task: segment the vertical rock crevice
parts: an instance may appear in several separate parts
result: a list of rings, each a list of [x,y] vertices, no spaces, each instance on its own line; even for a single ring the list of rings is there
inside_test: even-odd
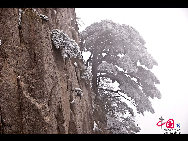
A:
[[[0,134],[4,134],[4,127],[3,116],[2,111],[0,106]]]

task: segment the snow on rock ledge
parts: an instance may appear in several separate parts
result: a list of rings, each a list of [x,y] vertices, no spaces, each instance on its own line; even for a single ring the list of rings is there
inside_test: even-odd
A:
[[[66,34],[62,31],[57,29],[53,29],[51,32],[51,35],[52,41],[54,45],[57,49],[60,49],[61,53],[64,58],[77,58],[77,57],[81,59],[82,58],[80,50],[80,47],[78,45],[73,39],[69,38],[67,34]]]

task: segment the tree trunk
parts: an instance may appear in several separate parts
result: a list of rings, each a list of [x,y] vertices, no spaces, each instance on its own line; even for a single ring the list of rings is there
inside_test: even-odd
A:
[[[92,61],[92,76],[93,74],[92,79],[92,87],[93,91],[96,95],[97,96],[98,96],[98,92],[97,79],[97,73],[98,69],[97,71],[98,64],[97,59],[97,51],[94,50]]]
[[[105,105],[100,97],[99,93],[98,92],[98,85],[97,83],[98,79],[97,75],[98,71],[98,69],[97,69],[100,64],[98,58],[98,51],[96,46],[96,49],[93,50],[92,67],[92,88],[94,93],[96,94],[95,99],[95,104],[98,105],[96,109],[94,109],[93,116],[94,116],[94,120],[97,121],[98,125],[100,129],[98,132],[98,134],[106,134],[109,132],[106,129],[107,125],[107,121],[105,113],[104,114]],[[98,122],[99,120],[99,124]]]

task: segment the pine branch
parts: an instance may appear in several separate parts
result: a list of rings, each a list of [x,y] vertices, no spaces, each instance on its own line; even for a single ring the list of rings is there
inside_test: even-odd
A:
[[[117,94],[121,97],[122,97],[126,100],[130,101],[130,100],[126,98],[126,97],[119,93],[120,92],[122,92],[122,90],[116,90],[116,91],[108,89],[100,88],[97,89],[102,90],[112,92]],[[132,104],[135,106],[137,105]]]
[[[121,90],[118,90],[116,91],[108,89],[99,88],[97,89],[107,91],[115,93],[121,92]]]

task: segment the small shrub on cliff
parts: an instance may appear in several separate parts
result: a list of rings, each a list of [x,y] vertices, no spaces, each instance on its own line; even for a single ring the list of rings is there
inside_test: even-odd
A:
[[[62,31],[57,29],[53,29],[51,33],[51,38],[54,46],[61,51],[62,56],[65,58],[77,58],[77,57],[81,59],[82,58],[80,50],[80,48],[76,42],[72,39],[69,38],[67,34],[66,34]]]

